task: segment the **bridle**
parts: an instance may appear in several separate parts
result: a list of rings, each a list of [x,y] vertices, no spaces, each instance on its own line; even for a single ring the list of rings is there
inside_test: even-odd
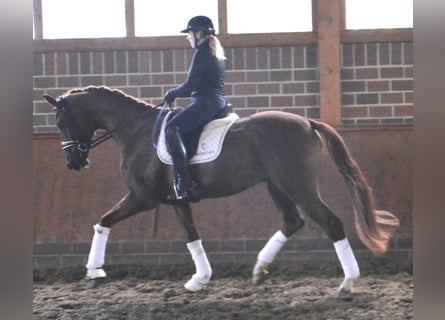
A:
[[[102,143],[111,138],[115,132],[132,122],[140,118],[141,114],[136,117],[132,118],[120,125],[113,129],[108,131],[104,134],[96,139],[91,139],[87,142],[82,142],[78,140],[69,140],[61,142],[62,150],[66,151],[65,150],[73,148],[73,147],[81,153],[88,153],[90,149],[92,149]],[[158,113],[155,123],[153,127],[152,136],[153,144],[156,149],[156,144],[154,143],[154,139],[155,133],[159,124],[161,116],[168,105],[168,103],[164,101],[164,102],[155,106],[156,108],[161,107]],[[143,113],[150,110],[150,109],[144,111]]]

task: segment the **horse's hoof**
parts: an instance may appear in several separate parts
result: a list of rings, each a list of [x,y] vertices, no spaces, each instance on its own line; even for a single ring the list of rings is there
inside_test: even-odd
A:
[[[209,281],[208,280],[206,281],[197,277],[193,276],[184,286],[184,288],[188,291],[193,292],[197,292],[201,291],[206,288],[207,284]]]
[[[104,282],[105,278],[98,278],[96,279],[92,279],[88,280],[88,286],[87,284],[88,289],[93,289],[97,288],[100,284]]]
[[[269,272],[267,269],[269,265],[269,264],[259,261],[258,260],[253,270],[252,277],[252,281],[254,285],[258,285],[263,283],[267,278],[269,274]]]
[[[88,288],[91,289],[97,288],[103,281],[106,277],[106,275],[105,271],[101,268],[96,268],[98,269],[87,269],[86,278],[88,281]]]
[[[352,293],[353,287],[353,279],[347,278],[345,278],[343,282],[338,289],[339,295],[349,295]]]
[[[263,272],[257,273],[253,273],[252,281],[254,285],[259,285],[263,283],[267,278],[269,274],[268,270],[265,269],[261,271]]]

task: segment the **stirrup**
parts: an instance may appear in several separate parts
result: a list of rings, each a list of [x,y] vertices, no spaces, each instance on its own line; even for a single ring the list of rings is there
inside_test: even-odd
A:
[[[183,191],[182,194],[180,194],[175,180],[173,182],[173,187],[174,193],[167,196],[165,200],[170,204],[181,203],[188,202],[188,195],[187,191]]]
[[[180,188],[177,186],[179,185],[176,180],[173,181],[173,185],[174,195],[176,200],[182,200],[187,198],[188,196],[187,190],[182,190],[184,191],[180,192]]]

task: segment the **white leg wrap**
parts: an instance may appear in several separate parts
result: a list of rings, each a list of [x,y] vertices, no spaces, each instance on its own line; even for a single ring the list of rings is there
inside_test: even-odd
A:
[[[360,275],[359,267],[347,238],[336,242],[334,244],[335,249],[345,275],[345,279],[354,279],[359,277]]]
[[[269,240],[266,244],[264,248],[259,252],[258,256],[258,260],[259,260],[268,264],[272,263],[278,253],[284,245],[288,240],[290,238],[288,238],[283,234],[281,230],[275,233]]]
[[[196,292],[202,290],[205,286],[210,280],[212,274],[212,270],[203,247],[201,239],[191,242],[187,243],[187,247],[191,254],[196,268],[196,272],[193,276],[184,286],[188,291]]]
[[[110,230],[110,228],[100,226],[97,223],[94,227],[95,232],[93,238],[86,268],[89,270],[97,269],[102,267],[104,263],[105,255],[105,250],[108,237]],[[90,271],[89,273],[92,275],[98,273]],[[101,276],[105,276],[105,272],[100,272]],[[87,276],[88,278],[88,271]]]

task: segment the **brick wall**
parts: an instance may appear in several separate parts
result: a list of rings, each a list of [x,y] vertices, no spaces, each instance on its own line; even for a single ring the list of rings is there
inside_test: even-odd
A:
[[[375,43],[343,44],[342,49],[342,111],[343,125],[372,125],[411,124],[413,120],[413,60],[412,43],[406,43],[391,42],[389,43]]]
[[[74,87],[92,85],[105,85],[121,89],[127,93],[153,103],[160,102],[166,90],[183,82],[193,54],[192,49],[170,50],[92,52],[64,53],[66,52],[34,53],[34,132],[55,132],[53,113],[50,106],[40,97],[46,92],[58,96],[64,91]],[[287,47],[272,47],[230,48],[226,50],[227,59],[226,68],[226,94],[238,113],[243,115],[271,108],[297,113],[309,117],[315,118],[319,117],[317,61],[317,46],[289,46]],[[183,105],[187,104],[187,99],[179,99],[176,104]]]

